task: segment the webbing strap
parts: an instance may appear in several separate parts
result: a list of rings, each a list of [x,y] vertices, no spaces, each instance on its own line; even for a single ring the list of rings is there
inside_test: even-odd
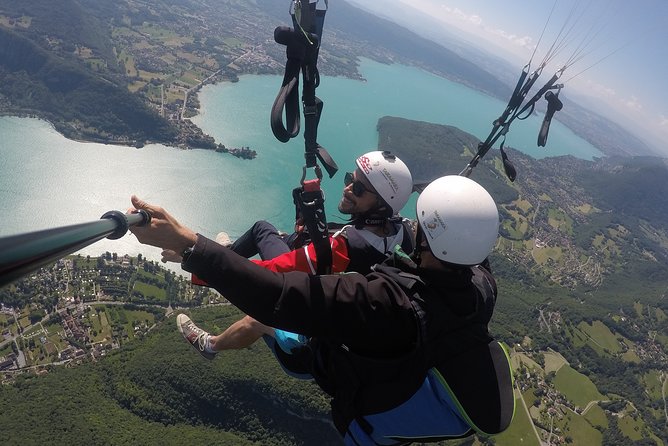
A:
[[[287,60],[282,85],[271,109],[271,126],[274,136],[281,142],[287,142],[292,138],[298,135],[300,128],[299,97],[299,75],[305,54],[305,49],[299,34],[289,27],[277,27],[274,32],[275,41],[286,46]],[[287,126],[283,124],[283,112],[284,108]]]
[[[331,274],[332,255],[328,229],[325,215],[324,202],[324,195],[320,187],[320,179],[303,181],[303,186],[293,189],[293,198],[299,219],[301,217],[305,225],[316,252],[317,268],[316,275]]]
[[[558,90],[556,94],[551,91],[547,91],[545,94],[545,98],[548,103],[548,107],[538,136],[537,145],[543,147],[545,146],[548,136],[551,121],[555,113],[563,108],[563,102],[558,98],[559,92]]]
[[[297,221],[301,220],[316,251],[317,263],[317,274],[329,274],[331,270],[332,256],[324,206],[324,195],[319,185],[322,175],[318,162],[319,159],[331,179],[339,168],[325,148],[317,144],[317,130],[324,103],[314,94],[320,82],[317,62],[326,10],[317,9],[317,0],[293,0],[291,11],[293,27],[277,27],[274,32],[274,40],[278,43],[286,46],[287,60],[282,84],[271,110],[271,128],[276,138],[282,142],[287,142],[298,135],[300,128],[299,97],[299,75],[301,71],[303,81],[302,102],[304,118],[305,162],[301,186],[293,190],[293,200],[295,205]],[[305,180],[306,168],[314,168],[317,176],[315,180]],[[286,125],[283,121],[284,110]]]
[[[320,81],[317,63],[320,43],[326,10],[316,9],[316,1],[302,7],[302,1],[295,1],[292,19],[294,27],[277,27],[274,32],[274,39],[278,43],[286,46],[287,61],[282,85],[272,107],[270,120],[272,131],[279,141],[286,142],[298,135],[300,128],[299,103],[299,75],[301,71],[303,82],[302,97],[305,126],[304,134],[305,144],[305,166],[311,168],[316,166],[319,159],[331,179],[339,168],[325,148],[317,144],[317,130],[323,106],[323,102],[314,94]],[[282,119],[285,111],[285,125]]]

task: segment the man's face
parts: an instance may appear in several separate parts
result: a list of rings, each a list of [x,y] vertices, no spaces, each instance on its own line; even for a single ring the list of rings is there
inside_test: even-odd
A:
[[[352,174],[352,178],[348,173],[347,183],[343,190],[342,197],[338,206],[338,210],[344,214],[363,214],[377,207],[378,203],[379,197],[374,189],[358,168]]]

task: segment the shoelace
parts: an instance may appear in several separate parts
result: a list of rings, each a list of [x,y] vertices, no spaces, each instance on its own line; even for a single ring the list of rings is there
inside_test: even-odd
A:
[[[206,338],[207,333],[205,332],[201,332],[197,337],[198,348],[203,352],[205,351],[206,341],[205,336]]]
[[[208,333],[203,330],[199,328],[192,322],[187,325],[187,328],[198,335],[194,340],[193,343],[194,346],[196,344],[200,351],[205,351],[206,341],[205,337]]]

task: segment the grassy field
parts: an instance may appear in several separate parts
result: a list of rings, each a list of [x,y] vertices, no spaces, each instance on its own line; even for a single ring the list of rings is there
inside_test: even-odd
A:
[[[134,56],[126,52],[122,51],[117,58],[120,64],[121,64],[125,67],[125,71],[128,76],[133,77],[139,74],[135,65]]]
[[[511,364],[514,370],[519,370],[521,365],[524,365],[528,369],[533,371],[542,370],[542,367],[536,362],[524,353],[513,353],[511,356]]]
[[[27,316],[25,317],[20,318],[18,322],[21,327],[21,328],[25,329],[26,327],[30,326],[30,321],[28,317]]]
[[[599,427],[607,428],[609,423],[606,415],[602,408],[597,404],[591,406],[584,415],[585,419],[593,426],[596,427],[601,426]]]
[[[572,438],[572,444],[576,445],[597,446],[602,445],[602,441],[603,437],[601,432],[594,428],[585,418],[578,415],[569,410],[566,410],[565,416],[560,419],[555,418],[554,422],[561,430],[563,436]]]
[[[577,327],[588,336],[593,343],[607,351],[613,353],[619,353],[622,349],[619,342],[616,337],[605,324],[597,320],[590,325],[582,321]]]
[[[668,317],[664,311],[659,308],[656,308],[655,310],[655,314],[658,321],[661,322],[662,322],[668,318]]]
[[[497,446],[515,446],[519,445],[526,446],[540,446],[540,442],[536,435],[524,406],[520,397],[516,399],[516,407],[514,417],[510,426],[507,430],[500,434],[492,437]]]
[[[642,433],[644,429],[644,425],[643,421],[639,418],[635,418],[628,414],[627,414],[617,419],[617,423],[619,428],[624,435],[630,439],[636,441],[642,439]]]
[[[554,228],[564,233],[571,235],[573,234],[573,222],[572,218],[568,216],[565,212],[560,209],[553,208],[551,207],[548,211],[548,223]]]
[[[536,403],[540,402],[540,397],[536,396],[534,393],[537,389],[533,387],[529,387],[527,390],[522,393],[522,397],[525,403],[528,407],[533,407]],[[516,406],[519,407],[521,406]]]
[[[644,375],[641,380],[646,391],[650,398],[654,400],[658,400],[662,398],[662,388],[663,382],[661,379],[661,373],[657,370],[653,370]]]
[[[600,254],[604,254],[606,259],[610,260],[610,258],[616,257],[620,255],[620,249],[618,245],[611,239],[599,234],[595,236],[592,242],[592,247]]]
[[[534,259],[539,265],[543,265],[550,259],[557,262],[563,257],[563,252],[561,247],[543,247],[541,248],[535,247],[532,251],[532,255]]]
[[[576,209],[581,213],[585,215],[592,213],[595,209],[592,205],[587,203],[579,206]]]
[[[3,357],[11,353],[13,353],[12,346],[12,344],[8,344],[8,345],[1,349],[0,350],[0,357]]]
[[[668,348],[668,334],[658,333],[657,332],[656,339],[656,340],[662,344],[665,348]]]
[[[112,335],[112,329],[110,324],[108,320],[106,311],[100,311],[104,306],[94,306],[95,312],[91,312],[89,316],[89,321],[90,319],[92,329],[97,333],[91,340],[93,343],[102,342],[111,339]]]
[[[508,232],[509,237],[516,240],[520,240],[524,239],[527,232],[529,228],[529,221],[524,217],[515,211],[508,211],[513,216],[512,220],[504,220],[503,224],[503,228]]]
[[[590,379],[567,365],[560,368],[556,374],[554,382],[556,389],[566,396],[568,400],[577,406],[584,408],[590,401],[607,399],[597,389]]]
[[[631,348],[622,354],[622,359],[627,362],[632,362],[638,364],[642,362],[641,358],[637,354],[635,349]]]
[[[553,371],[556,372],[563,366],[568,364],[565,358],[560,354],[556,352],[547,352],[544,354],[545,362],[545,373],[547,374]]]
[[[137,281],[134,284],[134,290],[140,292],[145,298],[149,299],[163,301],[166,299],[166,291],[163,289],[151,284],[147,284],[143,282]]]
[[[151,313],[146,311],[138,310],[123,310],[125,311],[129,326],[134,327],[135,324],[141,324],[143,323],[150,327],[155,321],[155,316]]]

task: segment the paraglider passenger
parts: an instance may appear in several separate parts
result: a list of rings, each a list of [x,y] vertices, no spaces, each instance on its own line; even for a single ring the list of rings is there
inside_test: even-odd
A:
[[[353,271],[368,274],[372,265],[382,262],[399,245],[406,253],[413,250],[413,232],[408,221],[398,216],[398,212],[404,207],[412,191],[412,175],[403,161],[388,152],[374,151],[364,154],[356,159],[356,170],[345,175],[343,192],[338,207],[340,212],[350,216],[350,223],[342,228],[330,238],[332,253],[332,273]],[[184,313],[177,316],[177,326],[185,338],[207,359],[213,359],[218,351],[246,348],[262,337],[277,355],[289,354],[305,342],[304,336],[269,327],[248,316],[234,323],[220,335],[211,335],[198,327]],[[261,220],[232,244],[225,233],[218,234],[217,240],[242,256],[249,257],[259,253],[263,261],[255,261],[260,265],[275,272],[303,271],[312,274],[316,273],[318,261],[313,243],[290,251],[289,245],[272,224]],[[163,252],[163,257],[175,254]],[[296,374],[286,368],[287,373]],[[282,351],[276,350],[277,345]]]

